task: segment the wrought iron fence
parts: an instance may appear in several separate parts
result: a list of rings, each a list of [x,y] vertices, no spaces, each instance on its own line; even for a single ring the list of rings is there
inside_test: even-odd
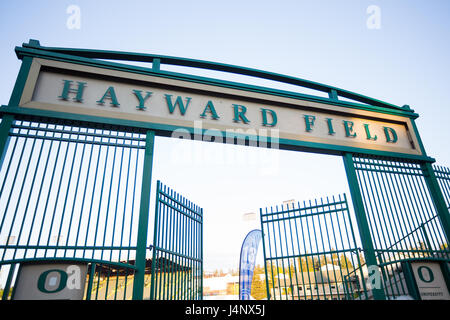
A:
[[[269,299],[278,300],[345,300],[367,295],[367,289],[363,280],[365,276],[364,271],[361,267],[363,260],[353,228],[345,194],[335,197],[312,201],[300,203],[291,207],[283,205],[260,210],[261,222],[263,234],[263,247],[265,260],[267,292]]]
[[[142,132],[92,124],[88,126],[78,122],[57,122],[46,119],[29,119],[15,120],[11,128],[9,144],[0,173],[0,263],[3,272],[8,274],[2,299],[8,299],[17,271],[16,265],[29,260],[51,260],[82,261],[89,264],[88,281],[85,295],[86,299],[131,299],[136,249],[136,231],[138,219],[145,136]]]
[[[152,275],[150,289],[150,298],[162,300],[198,300],[203,298],[203,244],[202,240],[203,232],[203,209],[183,197],[158,181],[157,186],[156,213],[153,246],[153,256],[151,270]]]
[[[355,167],[373,242],[377,259],[377,263],[381,268],[383,279],[383,287],[387,299],[395,299],[400,296],[409,294],[404,277],[401,262],[410,259],[428,259],[445,260],[450,258],[450,252],[445,234],[424,177],[423,171],[419,163],[387,158],[357,155],[352,158]],[[448,183],[448,172],[442,170],[440,178],[441,187],[445,193],[445,183]]]
[[[450,211],[450,169],[446,167],[434,165],[433,168],[435,174],[442,192],[446,202],[447,207]]]

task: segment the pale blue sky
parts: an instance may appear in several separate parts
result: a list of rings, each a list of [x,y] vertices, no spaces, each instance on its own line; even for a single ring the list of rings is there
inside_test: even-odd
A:
[[[408,104],[420,115],[417,125],[428,154],[436,158],[438,164],[450,166],[449,130],[450,108],[449,96],[450,88],[450,1],[420,1],[406,0],[388,1],[332,1],[142,1],[88,1],[72,0],[68,1],[0,1],[0,52],[2,76],[0,80],[0,104],[7,104],[20,66],[13,49],[32,38],[37,39],[45,46],[77,47],[162,54],[214,61],[250,67],[294,76],[339,87],[398,105]],[[205,208],[205,266],[210,268],[221,267],[236,267],[241,242],[249,228],[241,219],[242,214],[289,199],[303,200],[346,192],[347,187],[341,158],[337,157],[282,151],[277,152],[194,142],[179,146],[178,142],[167,138],[157,138],[153,178],[161,180]],[[81,8],[81,30],[71,30],[66,27],[67,15],[66,10],[71,3]],[[381,9],[381,29],[368,29],[366,23],[369,16],[365,11],[372,4]],[[182,163],[172,155],[178,147],[188,156]],[[198,156],[202,151],[206,156]]]

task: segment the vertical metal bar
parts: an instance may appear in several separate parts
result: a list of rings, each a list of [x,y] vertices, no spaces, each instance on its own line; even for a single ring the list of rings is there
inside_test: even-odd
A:
[[[106,207],[106,216],[104,220],[103,238],[102,242],[102,246],[105,246],[106,236],[107,232],[107,228],[109,220],[110,205],[111,197],[111,193],[114,180],[115,168],[116,157],[117,151],[117,145],[114,146],[113,160],[111,168],[110,180],[110,184],[108,190],[108,197]],[[105,251],[103,248],[101,251],[101,258],[99,259],[103,260],[103,255]],[[107,165],[107,161],[105,161],[105,170],[106,172]],[[100,217],[100,210],[101,206],[99,206],[99,219]],[[117,137],[118,136],[118,132],[116,132]],[[104,174],[103,179],[106,178]],[[114,222],[115,220],[115,215],[114,217]],[[113,235],[114,233],[114,228],[113,230]],[[120,181],[119,179],[119,183],[120,185]],[[111,130],[110,133],[111,135]],[[117,143],[117,138],[116,141]]]
[[[190,283],[191,265],[189,256],[190,250],[190,240],[189,236],[190,226],[190,218],[183,214],[185,220],[184,231],[182,235],[185,240],[184,247],[184,253],[186,257],[185,259],[186,269],[184,284],[184,298],[182,298],[188,300],[190,299],[190,295],[189,291],[190,287]],[[186,201],[184,198],[182,201],[182,205],[186,205]]]
[[[264,259],[264,266],[265,274],[266,286],[267,296],[267,300],[270,300],[269,281],[268,277],[267,264],[267,258],[265,244],[265,235],[263,216],[263,212],[261,207],[260,209],[260,217],[262,236],[263,253]]]
[[[200,299],[203,299],[203,271],[204,273],[203,266],[203,210],[201,207],[200,211],[201,215],[200,232],[200,256],[201,262],[200,269],[201,267],[200,278]]]
[[[130,174],[131,152],[131,148],[128,148],[128,163],[126,167],[127,168],[126,177],[125,187],[124,200],[123,212],[122,219],[122,223],[120,235],[120,242],[119,246],[122,248],[123,244],[124,227],[126,223],[126,212],[128,200],[128,194],[129,182]],[[127,270],[127,274],[125,277],[124,291],[126,292],[127,282],[128,268]],[[121,248],[119,251],[119,260],[122,255],[122,250]],[[130,228],[131,230],[132,220],[130,220]],[[127,294],[124,293],[124,300],[126,295]],[[130,246],[131,242],[130,240],[129,244]],[[135,166],[137,167],[137,163]],[[130,251],[128,248],[128,252]],[[123,152],[125,151],[124,149]]]
[[[447,243],[449,243],[450,235],[450,218],[449,211],[445,202],[445,200],[440,187],[437,180],[434,170],[429,162],[421,162],[420,165],[433,202],[435,207],[443,229],[446,239]]]
[[[352,249],[357,246],[351,246],[349,241],[348,244],[349,248],[346,248],[339,223],[339,216],[345,214],[345,210],[347,209],[346,204],[345,207],[341,204],[337,207],[335,198],[333,195],[332,199],[332,203],[334,207],[335,211],[336,220],[338,223],[337,229],[339,233],[340,239],[340,243],[343,249]],[[340,250],[336,239],[336,229],[333,222],[333,216],[331,213],[330,216],[331,228],[335,246],[336,250]],[[341,281],[345,279],[342,271],[343,267],[339,253],[336,253],[338,259],[338,263],[340,276]],[[344,253],[341,254],[344,256],[345,265],[347,273],[349,273],[348,263]],[[336,282],[336,287],[338,294],[338,298],[340,298],[340,292],[339,287]],[[331,204],[329,199],[327,196],[327,204]],[[340,194],[339,196],[339,202],[342,202]],[[336,274],[335,277],[336,280]]]
[[[48,234],[47,243],[46,242],[47,247],[50,243],[50,240],[53,228],[53,223],[54,223],[58,205],[62,182],[64,175],[63,173],[65,168],[67,159],[68,151],[70,146],[70,142],[65,143],[67,146],[65,150],[64,157],[64,161],[63,159],[61,171],[58,183],[57,184],[57,191],[55,199],[55,203],[54,206]],[[47,249],[45,249],[44,256],[45,258],[47,255]],[[55,160],[55,171],[57,166],[57,162]],[[56,256],[56,249],[55,252],[54,256]],[[63,135],[64,134],[61,134],[61,139]],[[49,190],[49,196],[51,192]],[[60,144],[62,143],[61,141]],[[52,181],[53,183],[53,178]]]
[[[311,218],[313,226],[314,232],[314,238],[316,246],[317,253],[319,253],[320,252],[317,238],[317,234],[316,230],[317,230],[314,223],[314,217],[317,217],[319,227],[318,229],[320,233],[320,237],[322,244],[323,250],[325,250],[325,248],[323,242],[323,238],[322,231],[320,225],[320,217],[323,213],[319,211],[318,202],[317,204],[317,199],[315,199],[315,213],[313,213],[313,209],[311,209],[312,216]],[[318,265],[318,270],[320,273],[320,279],[322,283],[322,288],[325,299],[325,285],[323,280],[322,265],[319,254],[317,254],[318,261],[319,267]],[[319,286],[317,282],[316,281],[316,287],[317,285],[316,292],[317,293],[319,300],[320,298],[319,290]],[[313,207],[311,200],[309,200],[309,207]],[[325,268],[327,263],[326,257],[325,253],[324,255],[325,263]]]
[[[433,202],[430,190],[426,185],[425,176],[421,180],[416,177],[419,193],[422,197],[422,199],[426,207],[425,212],[427,212],[427,216],[429,217],[430,222],[434,227],[434,232],[439,235],[439,240],[444,246],[446,241],[445,238],[446,236],[442,229],[443,227],[438,218],[436,223],[436,220],[432,222],[430,221],[438,217],[439,217]]]
[[[115,203],[114,216],[112,230],[111,241],[111,245],[114,246],[114,240],[116,232],[117,215],[118,211],[119,199],[121,184],[122,180],[123,162],[124,152],[125,152],[124,148],[121,148],[121,150],[120,163],[118,168],[119,172],[117,187],[116,199]],[[110,259],[112,259],[112,254],[113,252],[111,250],[111,254]],[[120,258],[120,250],[119,252],[119,260]],[[113,171],[115,171],[115,169],[113,166]]]
[[[76,156],[79,143],[75,142],[75,149],[74,147],[72,162],[70,168],[70,172],[69,172],[65,198],[63,206],[61,219],[57,237],[56,246],[60,245],[59,244],[59,240],[61,236],[62,227],[64,223],[64,219],[66,211],[66,207],[70,189],[73,172],[74,164]],[[68,245],[68,241],[69,239],[70,238],[66,237],[66,243],[65,241],[66,246]],[[70,147],[70,143],[69,142],[67,149],[68,151]],[[57,256],[58,250],[55,251],[55,256]],[[64,172],[62,171],[61,175],[64,175]],[[69,231],[70,229],[70,224],[68,229]],[[79,135],[76,137],[79,138]],[[74,197],[75,199],[75,194]]]
[[[284,241],[286,249],[286,253],[288,269],[289,278],[290,284],[289,289],[292,285],[292,282],[291,269],[289,255],[290,257],[289,250],[289,249],[287,237],[286,224],[284,214],[284,210],[283,205],[281,205],[281,209],[283,220],[282,219],[283,225]],[[288,288],[285,285],[286,291],[286,299],[289,299],[288,292],[287,293]],[[280,234],[280,246],[284,245],[283,244],[281,238],[281,232]],[[292,289],[291,291],[292,299],[294,298],[293,291]],[[283,273],[285,274],[284,270]]]
[[[391,172],[387,172],[389,173],[386,173],[386,180],[388,187],[389,193],[393,204],[393,208],[392,215],[393,217],[395,213],[395,216],[396,220],[394,220],[395,225],[398,230],[397,225],[399,225],[401,233],[401,235],[406,234],[407,236],[408,232],[406,227],[406,223],[404,221],[402,213],[401,215],[402,210],[401,210],[397,195],[395,191],[395,187],[393,182],[392,175],[395,173]],[[410,246],[412,247],[413,245],[410,238],[408,236],[407,241],[408,241]],[[400,223],[395,223],[395,221],[399,222]],[[398,245],[401,246],[400,242]],[[403,251],[402,254],[404,253]]]
[[[268,258],[272,258],[272,254],[270,230],[270,222],[268,216],[268,209],[266,206],[265,213],[266,221],[265,223],[267,227],[267,233],[266,231],[267,237],[267,241],[269,249],[268,254],[269,252]],[[272,288],[274,299],[276,299],[275,286],[275,280],[273,272],[273,264],[272,259],[269,260],[270,264],[271,273],[272,283]],[[268,294],[268,298],[270,301],[271,296],[269,292]]]
[[[1,189],[0,190],[0,195],[3,195],[4,190],[11,167],[12,161],[8,161],[8,165],[5,171],[5,173]],[[12,160],[11,159],[15,153],[16,147],[17,147],[17,143],[19,139],[18,137],[14,137],[14,142],[11,153],[10,160]],[[0,224],[0,230],[2,230],[2,227],[6,217],[6,215],[4,215]],[[6,146],[5,148],[5,157],[6,155]],[[1,171],[1,166],[0,169]],[[1,126],[1,122],[0,124]]]
[[[101,271],[104,270],[104,265],[100,265],[100,267],[97,273],[97,288],[95,298],[95,300],[98,300],[98,296],[100,289],[100,281]],[[104,281],[105,280],[101,281],[104,282]]]
[[[71,227],[72,225],[73,217],[75,209],[75,205],[77,197],[79,186],[80,179],[83,166],[84,162],[85,149],[86,147],[87,135],[85,135],[85,137],[84,142],[79,142],[83,144],[83,145],[81,153],[81,157],[80,162],[77,178],[75,189],[75,193],[73,196],[72,207],[69,224],[66,245],[68,245],[72,229]],[[64,255],[62,256],[66,257],[67,251],[67,249],[64,250]],[[79,133],[78,135],[78,139],[81,132],[81,128],[78,128]],[[83,210],[81,206],[80,215],[81,217],[81,213]],[[75,241],[74,245],[77,245],[77,241]],[[72,256],[75,256],[76,250],[74,250],[74,255]],[[87,175],[88,177],[88,173],[87,171]]]
[[[134,177],[132,197],[131,211],[130,222],[130,231],[129,235],[128,244],[131,245],[132,241],[133,230],[133,226],[135,207],[136,193],[137,177],[138,173],[139,155],[139,150],[136,150],[136,156]],[[130,251],[132,250],[128,250],[127,253],[127,260],[129,263],[130,259]],[[133,271],[133,288],[134,286],[134,279],[135,271]],[[130,151],[130,158],[131,156],[131,149]],[[155,250],[154,246],[152,250]],[[154,260],[152,260],[152,263],[154,263]],[[156,214],[155,215],[155,219],[157,219],[156,218]],[[155,220],[155,225],[157,221]],[[127,282],[127,277],[126,279],[126,284]],[[144,154],[145,156],[145,152],[144,150]],[[127,271],[127,275],[128,277],[128,273]],[[152,274],[152,278],[153,280],[153,276]]]
[[[278,285],[280,297],[280,300],[282,300],[282,293],[281,286],[282,288],[280,277],[278,260],[279,258],[277,250],[277,240],[276,236],[277,234],[275,230],[275,222],[273,221],[271,221],[271,223],[273,231],[273,239],[275,250],[275,256],[274,256],[276,263],[276,272],[278,280]],[[271,208],[271,212],[270,213],[273,220],[274,215],[274,211],[272,206]],[[281,258],[283,273],[284,271],[284,266],[283,261]],[[281,255],[282,257],[282,253],[281,251]],[[278,219],[278,214],[277,217]]]
[[[417,201],[418,195],[414,194],[410,194],[413,186],[410,179],[409,176],[416,173],[410,171],[415,171],[416,169],[412,167],[414,164],[403,163],[404,168],[405,172],[401,176],[404,184],[407,191],[408,196],[410,205],[414,214],[412,214],[412,220],[416,230],[418,226],[423,226],[424,220],[421,214],[421,210],[419,209],[419,205]]]
[[[189,245],[188,246],[188,254],[189,268],[188,293],[188,297],[191,301],[193,298],[193,289],[194,291],[193,285],[194,267],[193,260],[194,252],[193,229],[194,222],[192,218],[191,219],[189,210],[184,210],[187,215],[189,228],[188,226],[188,234],[187,236]],[[188,208],[193,208],[193,204],[188,199],[184,199],[185,206]]]
[[[47,155],[46,163],[45,164],[39,189],[38,194],[36,198],[36,204],[34,210],[32,221],[30,225],[30,231],[27,239],[26,246],[27,247],[29,246],[34,225],[40,200],[41,198],[41,193],[45,178],[46,173],[47,171],[49,159],[49,155]],[[45,138],[42,142],[41,146],[42,150],[46,141]],[[37,166],[39,166],[40,160],[40,156],[37,162]],[[26,257],[27,250],[28,248],[25,249],[24,257]],[[46,124],[46,129],[48,128],[48,124]],[[37,251],[37,249],[35,249],[35,254]],[[36,176],[37,172],[35,172]],[[39,243],[36,244],[39,245]],[[31,191],[30,194],[31,196]]]
[[[349,221],[348,224],[351,232],[352,238],[355,247],[355,249],[357,244],[352,221],[351,222],[350,210],[348,210],[348,206],[347,197],[345,193],[344,194],[344,200],[346,205],[347,211],[347,217]],[[363,289],[367,300],[368,294],[364,279],[364,276],[360,259],[360,258],[357,252],[356,255],[358,263],[358,266],[360,270],[360,274],[362,281]],[[347,228],[345,228],[347,236],[348,239],[349,237]],[[346,224],[345,214],[344,216],[343,214],[344,220],[344,224]],[[352,258],[352,262],[353,264],[353,260]]]
[[[48,153],[45,166],[43,175],[40,188],[38,195],[38,201],[35,208],[34,215],[38,214],[37,213],[39,203],[41,198],[41,194],[45,179],[48,167],[50,156],[52,153],[53,144],[54,140],[53,139],[50,141],[50,145],[47,153]],[[39,246],[44,224],[48,203],[48,197],[50,193],[50,185],[49,187],[47,199],[43,213],[39,229],[39,234],[36,243]],[[58,152],[57,150],[56,155],[55,165],[56,167],[56,162],[59,156],[59,150],[60,146],[58,144]],[[51,181],[53,181],[55,167],[52,172],[52,176]],[[39,250],[35,250],[34,255],[35,259]],[[52,137],[56,136],[55,135],[55,132],[53,132]]]
[[[97,246],[97,239],[99,235],[98,231],[99,229],[99,225],[101,220],[102,212],[101,214],[102,205],[104,202],[103,196],[105,184],[105,176],[106,178],[109,156],[108,157],[111,146],[109,144],[111,140],[110,133],[111,135],[111,131],[109,131],[108,144],[106,148],[105,162],[103,167],[102,178],[101,186],[99,194],[99,200],[96,223],[94,235],[94,246]],[[108,207],[107,206],[106,211],[105,225],[106,227],[107,221],[108,211]],[[101,258],[99,259],[102,259],[104,250],[102,248],[101,250]],[[115,157],[113,157],[113,166],[115,161]]]
[[[8,198],[4,211],[5,213],[3,217],[2,222],[0,225],[0,232],[3,228],[3,224],[5,220],[8,210],[14,189],[17,180],[18,172],[20,171],[20,167],[28,139],[29,138],[25,138],[24,144],[23,144],[21,153],[19,158],[17,167],[14,176],[12,184]],[[14,215],[13,214],[11,225],[8,234],[7,239],[10,237],[15,221],[17,213],[17,209],[18,203],[16,205],[16,209]],[[8,249],[5,249],[2,256],[1,260],[4,260],[7,250]],[[22,189],[26,176],[26,174],[22,183]],[[27,134],[29,133],[29,129],[28,128]],[[18,249],[14,249],[14,253],[16,250]]]
[[[90,268],[87,290],[86,295],[86,300],[90,300],[92,291],[93,283],[95,275],[96,263],[91,263]]]
[[[156,281],[155,276],[156,278],[156,266],[157,248],[158,244],[157,242],[159,234],[159,227],[160,197],[160,182],[158,179],[157,184],[155,210],[154,233],[153,239],[152,266],[151,281],[150,300],[154,300],[155,298],[155,293],[156,289],[155,287]]]
[[[347,200],[347,196],[344,192],[344,198],[347,209],[347,214],[348,222],[353,241],[354,242],[356,248],[356,239],[352,221],[350,214],[350,210],[348,210]],[[358,266],[360,271],[361,280],[363,287],[364,293],[366,297],[367,300],[368,298],[368,294],[366,286],[366,282],[364,280],[364,275],[360,258],[358,253],[356,250],[356,257],[358,262]],[[344,223],[346,223],[345,216],[344,214]],[[348,231],[346,228],[347,238],[348,236]],[[353,260],[352,258],[352,262],[353,264]]]
[[[378,217],[378,221],[374,223],[375,225],[375,229],[377,230],[377,234],[379,239],[379,244],[378,248],[382,249],[387,246],[387,242],[389,245],[394,242],[391,239],[389,232],[385,232],[386,230],[382,227],[387,225],[384,212],[381,206],[381,202],[379,196],[379,194],[382,192],[376,187],[380,185],[374,181],[378,177],[378,173],[371,171],[369,171],[368,174],[371,178],[369,179],[370,183],[370,189],[372,193],[372,197],[375,204],[376,212],[372,211],[373,216],[374,216],[373,220],[376,221],[376,217]],[[382,245],[380,235],[379,237],[380,231],[378,231],[378,226],[380,227],[383,240],[384,246]],[[371,162],[371,160],[367,160],[375,167],[376,163]],[[384,221],[381,223],[380,215]],[[387,235],[387,240],[385,239]]]
[[[136,255],[136,270],[133,288],[133,300],[142,300],[143,294],[145,275],[146,256],[149,210],[151,183],[153,157],[154,141],[155,133],[149,129],[146,134],[146,139],[144,163],[143,173],[142,177],[141,196],[139,216],[139,220]]]
[[[410,180],[410,184],[414,187],[413,192],[416,196],[418,198],[418,202],[420,206],[420,210],[422,219],[424,219],[424,224],[430,223],[431,227],[430,228],[433,232],[432,236],[435,243],[437,243],[440,241],[436,238],[440,231],[437,229],[435,224],[430,221],[434,216],[434,209],[432,206],[427,206],[427,202],[429,205],[429,201],[425,201],[428,199],[428,194],[427,190],[421,189],[421,183],[420,183],[423,178],[423,174],[420,167],[417,169],[420,170],[420,174],[414,175]]]
[[[14,122],[14,116],[10,115],[3,115],[2,120],[0,124],[0,170],[1,170],[6,152],[7,151],[10,140],[9,134],[11,129],[11,127]],[[6,180],[6,176],[5,174],[5,178]],[[8,167],[10,164],[9,162]]]
[[[188,255],[189,267],[188,292],[188,296],[189,300],[192,300],[192,286],[193,270],[192,257],[193,253],[192,228],[192,220],[188,215],[188,232],[187,236],[188,242]],[[187,207],[190,207],[191,205],[190,201],[184,198],[184,202]]]
[[[94,145],[91,145],[90,148],[89,154],[89,158],[86,171],[86,176],[83,193],[82,199],[80,207],[80,211],[77,230],[75,241],[75,243],[78,247],[79,243],[79,241],[78,243],[80,232],[81,224],[84,212],[84,207],[86,196],[87,191],[87,187],[90,175],[90,169],[92,161],[92,157]],[[83,257],[85,252],[83,248]],[[86,236],[88,231],[86,228]],[[94,184],[94,189],[95,187],[95,182]],[[96,172],[95,175],[96,177]]]
[[[167,212],[165,212],[163,220],[165,225],[163,236],[164,240],[162,244],[163,250],[164,248],[163,255],[164,259],[163,264],[164,275],[163,278],[162,295],[161,296],[163,300],[167,300],[168,287],[169,283],[168,280],[169,272],[168,272],[170,264],[170,254],[166,251],[168,247],[170,239],[167,235],[170,229],[170,216],[173,210],[171,207],[167,207]],[[174,194],[173,190],[169,188],[168,191],[169,196],[172,197]],[[171,202],[173,200],[168,200]]]
[[[363,168],[362,170],[356,171],[357,176],[359,183],[359,185],[363,198],[367,199],[364,202],[364,206],[367,216],[369,226],[373,241],[375,242],[374,245],[377,248],[382,248],[382,242],[380,237],[380,233],[378,229],[378,224],[374,219],[379,215],[374,210],[372,205],[372,201],[368,190],[372,190],[372,198],[373,196],[373,187],[369,178],[368,177],[366,182],[366,175],[368,176],[370,172],[367,168]],[[372,165],[369,163],[367,163],[367,167],[368,166]],[[374,217],[372,222],[371,216]]]
[[[12,279],[13,279],[17,264],[11,264],[10,267],[8,274],[7,280],[5,284],[5,286],[3,290],[2,300],[8,300],[9,295],[11,288]]]
[[[330,251],[333,251],[332,246],[330,240],[330,236],[327,225],[328,224],[326,220],[326,215],[329,215],[330,219],[331,220],[333,213],[337,213],[336,206],[333,211],[327,198],[327,204],[323,204],[323,198],[321,198],[321,205],[323,208],[327,207],[330,212],[324,214],[324,224],[326,233],[326,237],[328,241],[328,246]],[[333,257],[333,253],[331,253],[331,263],[333,267],[333,272],[335,287],[337,288],[336,283],[337,285],[337,280],[336,273],[334,265]],[[333,297],[333,293],[331,283],[332,282],[328,281],[330,288],[330,293],[332,299]],[[340,296],[338,288],[337,290],[337,296],[340,301]],[[327,274],[329,280],[329,271],[327,266]],[[336,250],[338,250],[337,245],[335,249]],[[339,258],[338,256],[338,260],[339,262]]]
[[[18,196],[18,202],[17,200],[14,216],[17,212],[22,198],[22,195],[27,178],[31,161],[32,163],[32,158],[35,145],[37,139],[34,137],[30,152],[30,156],[29,156],[27,165],[23,179],[22,186],[20,192]],[[29,205],[34,184],[35,183],[36,173],[34,172],[28,197],[26,204],[26,206],[24,210],[21,224],[17,238],[17,243],[19,246],[22,234],[22,233],[26,218]],[[38,164],[40,159],[42,148],[42,144],[41,146],[37,162]],[[8,240],[9,238],[14,224],[11,224],[10,232],[7,237]],[[16,257],[17,250],[15,250],[12,259]],[[38,166],[36,165],[35,169]],[[5,213],[6,215],[6,210]],[[25,254],[24,257],[25,259]]]
[[[308,286],[312,285],[311,284],[311,278],[309,269],[308,256],[306,255],[307,251],[307,247],[305,237],[305,232],[303,232],[303,225],[302,218],[305,218],[306,222],[306,235],[307,233],[309,238],[309,230],[307,216],[302,217],[301,215],[301,211],[304,211],[306,216],[306,214],[305,205],[302,209],[299,202],[298,201],[299,212],[299,220],[302,232],[303,248],[304,246],[305,254],[305,258],[307,271],[308,279]],[[305,283],[303,283],[303,288],[305,292],[305,298],[306,300],[306,295],[307,287],[305,287]],[[313,299],[312,293],[311,289],[310,291],[311,299]],[[314,260],[312,260],[313,264],[313,271],[314,269]],[[310,240],[309,243],[310,245]]]
[[[310,230],[308,220],[308,209],[310,212],[309,216],[310,215],[313,223],[313,215],[311,207],[307,209],[307,207],[305,201],[303,201],[303,206],[305,209],[305,211],[306,227],[308,231],[308,235],[309,245],[311,252],[311,257],[313,268],[314,284],[318,284],[315,264],[313,252],[312,242],[310,234]],[[311,299],[315,299],[313,297],[313,291],[311,288],[311,281],[309,284],[311,295]],[[314,237],[315,235],[315,229],[313,224],[312,229],[313,227]],[[318,261],[319,265],[319,270],[320,268],[320,258]],[[316,244],[317,246],[317,241]]]
[[[365,259],[368,266],[372,265],[376,266],[377,264],[374,248],[370,233],[365,210],[363,200],[359,186],[353,159],[351,153],[345,153],[343,156],[345,171],[346,169],[347,178],[357,220],[361,241],[363,247]],[[386,298],[383,289],[375,288],[374,287],[373,292],[374,299],[379,300],[385,300]]]
[[[294,204],[292,204],[293,218],[292,218],[291,219],[290,214],[289,205],[287,204],[288,219],[289,229],[291,239],[292,251],[292,256],[295,256],[295,252],[293,235],[291,221],[293,219],[294,219],[295,222],[295,215]],[[297,298],[301,297],[300,296],[299,287],[296,262],[294,257],[293,261],[294,269],[296,284],[297,294]],[[291,281],[292,289],[292,293],[294,299],[294,287]],[[286,239],[287,245],[288,247],[288,243]],[[297,243],[298,241],[298,236],[297,238]]]
[[[369,179],[370,183],[370,188],[372,193],[372,197],[374,200],[376,211],[372,211],[373,217],[374,215],[375,227],[379,240],[379,245],[378,247],[382,249],[387,247],[387,243],[389,242],[389,248],[392,242],[390,238],[389,232],[385,232],[387,231],[382,227],[387,225],[385,218],[385,215],[382,209],[380,211],[381,205],[377,205],[380,201],[379,194],[382,190],[378,191],[374,176],[377,177],[378,173],[371,171],[367,173],[371,178]],[[382,236],[383,240],[384,246],[382,245],[380,235],[379,237],[380,232],[378,230],[378,226],[380,226]],[[376,162],[374,163],[372,159],[367,160],[372,166],[376,167]],[[392,289],[392,284],[391,277],[387,276]],[[387,251],[389,261],[391,257]],[[384,221],[381,223],[380,215]],[[378,222],[376,222],[376,217],[378,217]],[[388,241],[385,240],[387,235]],[[383,273],[384,275],[384,268],[382,268]],[[393,283],[397,286],[396,281]],[[381,254],[383,257],[383,252]],[[374,192],[375,189],[375,194]],[[399,292],[398,288],[397,289]]]
[[[105,295],[104,300],[108,300],[109,283],[111,271],[111,266],[107,265],[109,266],[107,266],[108,270],[106,282]],[[103,250],[102,251],[103,253]]]
[[[181,295],[180,289],[181,285],[182,269],[182,257],[179,255],[175,257],[176,267],[176,277],[175,281],[176,283],[174,287],[175,287],[175,298],[176,300],[180,300],[180,293]],[[174,242],[174,250],[176,253],[181,254],[181,250],[180,223],[181,219],[180,217],[181,213],[177,211],[175,214],[175,222],[174,233],[175,237]]]
[[[172,294],[173,268],[173,264],[175,256],[171,253],[167,253],[169,258],[167,262],[167,291],[165,299],[170,300],[172,300]],[[173,240],[173,236],[174,236],[172,232],[173,224],[173,216],[177,210],[171,209],[173,210],[170,210],[167,218],[168,220],[168,226],[166,235],[167,241],[167,246],[164,248],[166,249],[172,252],[173,252],[172,244]],[[178,198],[178,194],[176,192],[172,192],[174,196],[175,200],[176,199]]]
[[[86,229],[84,245],[86,247],[89,234],[90,225],[91,219],[92,209],[94,201],[94,196],[96,193],[97,181],[99,165],[101,150],[102,152],[102,145],[99,145],[97,155],[96,165],[95,172],[93,176],[94,178],[93,185],[93,189],[90,203],[88,216]],[[86,185],[87,183],[90,175],[88,174],[87,173],[86,180]],[[84,248],[83,251],[83,259],[85,256],[86,251]],[[94,147],[94,145],[92,145],[91,152],[91,157]],[[84,195],[83,197],[83,205],[84,203]],[[87,189],[88,188],[85,188],[85,193]],[[84,211],[82,206],[82,212]],[[80,217],[80,223],[81,221],[81,215]],[[94,234],[94,237],[96,237],[96,234]]]
[[[293,216],[296,233],[297,244],[298,250],[298,255],[300,270],[302,281],[302,289],[305,300],[306,300],[306,290],[303,290],[304,288],[305,283],[304,276],[303,266],[301,254],[299,235],[299,228],[297,222],[297,220],[301,220],[301,210],[299,202],[298,204],[298,209],[294,210],[294,214]],[[298,282],[298,275],[297,278],[297,287],[299,298],[300,301],[300,294],[299,292],[300,288]],[[295,216],[296,212],[297,210],[298,212],[298,217]],[[294,208],[294,202],[293,204],[293,210]],[[301,231],[303,235],[303,230],[301,230]]]
[[[164,248],[164,241],[167,239],[166,234],[166,217],[170,208],[170,207],[164,204],[162,209],[160,213],[160,227],[162,232],[160,234],[160,241],[158,241],[159,261],[159,284],[158,299],[163,299],[165,280],[164,282],[165,270],[166,252],[159,250]],[[166,195],[170,193],[170,188],[163,186],[164,198],[166,202],[170,201]]]
[[[186,234],[187,236],[187,218],[185,215],[181,214],[182,222],[182,226],[180,234],[180,236],[182,240],[182,244],[183,264],[184,268],[183,275],[183,280],[181,289],[182,293],[182,300],[186,300],[187,298],[187,286],[189,267],[188,259],[186,258],[187,254],[187,248],[188,240]]]
[[[420,243],[420,238],[413,232],[412,232],[415,228],[414,229],[414,224],[411,224],[412,217],[411,219],[410,216],[414,215],[411,211],[409,204],[407,201],[406,196],[406,192],[404,187],[399,176],[401,176],[401,172],[397,172],[394,175],[396,182],[397,186],[399,185],[402,187],[397,189],[401,189],[403,194],[403,197],[400,193],[400,195],[404,209],[403,213],[404,212],[407,212],[406,217],[406,221],[407,221],[410,228],[410,233],[412,233],[412,236],[413,240],[417,243],[415,244]]]

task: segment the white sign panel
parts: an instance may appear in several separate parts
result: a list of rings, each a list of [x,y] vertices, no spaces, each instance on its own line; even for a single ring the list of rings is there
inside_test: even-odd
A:
[[[40,263],[36,264],[26,264],[21,266],[15,287],[13,300],[81,300],[83,299],[87,273],[87,265],[76,263],[53,263],[45,264]]]
[[[422,300],[450,300],[450,296],[442,271],[438,262],[412,262],[411,264],[415,280]]]

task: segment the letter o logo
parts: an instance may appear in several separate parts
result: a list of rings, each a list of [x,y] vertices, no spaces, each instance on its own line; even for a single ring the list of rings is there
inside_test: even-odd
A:
[[[56,269],[52,269],[44,272],[40,275],[38,281],[38,285],[37,285],[39,290],[44,293],[54,293],[58,292],[62,290],[66,287],[68,276],[66,272],[62,270]],[[45,286],[47,279],[48,275],[53,272],[56,272],[60,274],[59,284],[56,288],[51,290],[47,290]]]
[[[429,283],[434,281],[434,275],[432,271],[429,267],[425,266],[422,266],[417,269],[418,276],[420,280],[426,283]],[[424,269],[427,271],[428,275],[427,277],[424,277],[423,271]]]

